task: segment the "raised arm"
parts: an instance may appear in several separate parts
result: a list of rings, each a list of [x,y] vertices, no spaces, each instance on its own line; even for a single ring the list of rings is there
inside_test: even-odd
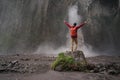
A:
[[[86,21],[82,23],[78,26],[77,25],[77,29],[84,26],[87,22]]]
[[[67,27],[71,28],[71,26],[68,22],[64,21],[64,22],[67,26]]]

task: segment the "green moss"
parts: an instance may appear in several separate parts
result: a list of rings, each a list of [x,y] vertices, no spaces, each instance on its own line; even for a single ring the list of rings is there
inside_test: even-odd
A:
[[[65,53],[59,53],[57,59],[52,63],[51,68],[55,70],[55,69],[57,66],[61,66],[61,69],[65,71],[72,71],[70,70],[75,71],[84,71],[86,69],[86,65],[82,62],[75,62],[74,58],[70,56],[66,55],[63,54]]]
[[[74,63],[74,58],[70,57],[72,56],[67,56],[63,54],[65,53],[59,53],[59,54],[56,60],[52,63],[51,67],[53,68],[51,69],[55,69],[58,65],[62,65],[62,68],[66,69],[67,68],[69,67],[67,66]]]

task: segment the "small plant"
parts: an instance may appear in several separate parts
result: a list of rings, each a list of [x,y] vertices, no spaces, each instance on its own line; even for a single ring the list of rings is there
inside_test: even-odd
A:
[[[64,55],[63,51],[62,53],[59,53],[58,56],[54,62],[52,63],[51,68],[55,70],[57,69],[55,68],[59,66],[60,70],[69,71],[84,71],[86,68],[85,64],[83,63],[85,62],[76,62],[74,58],[72,56]]]
[[[61,65],[62,65],[63,70],[64,69],[68,69],[70,67],[68,66],[74,63],[74,58],[73,58],[70,56],[65,56],[64,53],[59,53],[57,59],[52,63],[51,68],[54,69],[58,66]]]

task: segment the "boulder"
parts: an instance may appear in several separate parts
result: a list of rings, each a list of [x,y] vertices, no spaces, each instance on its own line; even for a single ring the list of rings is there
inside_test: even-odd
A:
[[[75,71],[82,71],[86,70],[87,66],[87,63],[84,55],[82,51],[78,51],[70,52],[72,51],[67,51],[65,52],[59,53],[59,54],[56,60],[52,63],[51,68],[58,71],[72,71],[70,70]]]
[[[57,65],[59,66],[56,66],[55,70],[58,71],[62,71],[62,65]]]
[[[75,62],[80,62],[86,64],[87,64],[87,62],[85,58],[85,56],[83,52],[84,51],[80,51],[79,50],[75,51],[71,52],[73,51],[67,51],[66,50],[65,55],[72,56],[73,56],[73,57],[75,60]]]
[[[108,72],[107,70],[108,74],[113,75],[118,75],[120,73],[116,70],[108,70]]]

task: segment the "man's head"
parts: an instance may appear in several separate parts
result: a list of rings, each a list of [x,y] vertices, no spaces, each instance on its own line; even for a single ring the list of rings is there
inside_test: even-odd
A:
[[[75,27],[77,24],[78,23],[74,23],[73,26]]]

